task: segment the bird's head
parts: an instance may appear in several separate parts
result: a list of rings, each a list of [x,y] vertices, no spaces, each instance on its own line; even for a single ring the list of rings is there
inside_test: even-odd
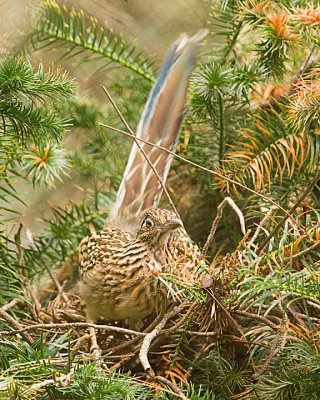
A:
[[[138,235],[140,239],[147,242],[151,244],[164,244],[172,232],[177,229],[183,227],[182,221],[178,218],[176,214],[168,210],[158,208],[150,209],[142,214],[142,220]]]

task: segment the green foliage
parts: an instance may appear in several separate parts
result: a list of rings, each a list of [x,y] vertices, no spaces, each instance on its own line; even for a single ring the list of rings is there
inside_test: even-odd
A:
[[[225,175],[234,178],[238,181],[252,186],[258,190],[262,190],[269,189],[272,183],[276,183],[278,178],[281,184],[285,176],[291,178],[303,170],[306,174],[313,170],[313,166],[319,162],[319,136],[313,131],[303,132],[287,122],[289,117],[285,110],[271,108],[267,110],[259,110],[251,116],[251,120],[246,127],[238,131],[238,140],[229,145],[229,150],[226,155],[221,170]],[[216,178],[218,187],[231,192],[238,193],[238,189],[235,185],[231,185],[224,179]],[[290,114],[293,110],[289,108]]]
[[[68,125],[68,120],[58,118],[55,105],[63,99],[69,99],[73,97],[74,93],[74,83],[67,79],[66,74],[57,73],[45,73],[41,64],[35,73],[30,64],[24,60],[17,58],[9,57],[2,60],[0,64],[0,112],[2,116],[1,127],[1,141],[6,142],[8,139],[6,135],[13,139],[13,134],[21,142],[25,142],[31,140],[36,143],[45,143],[48,139],[59,140],[64,130]]]
[[[23,202],[17,189],[11,182],[16,177],[24,173],[20,161],[24,158],[24,167],[35,182],[53,183],[53,178],[58,178],[62,168],[65,169],[66,165],[62,150],[50,145],[45,145],[49,140],[58,141],[69,123],[67,119],[59,118],[56,105],[62,100],[72,98],[74,94],[74,83],[67,78],[66,74],[58,72],[52,73],[45,73],[41,64],[35,72],[28,62],[20,58],[8,57],[0,61],[0,146],[1,160],[0,167],[0,213],[7,216],[12,214],[14,220],[18,214],[11,205],[12,200]],[[3,216],[0,227],[1,237],[0,250],[1,304],[8,299],[21,296],[21,286],[24,280],[20,274],[25,270],[25,266],[21,260],[21,245],[8,236],[8,228],[4,225]],[[33,143],[38,145],[41,150],[36,156],[43,159],[33,159],[31,151],[27,152],[27,147]]]
[[[62,48],[63,52],[62,59],[68,59],[75,56],[82,56],[80,63],[88,61],[94,57],[96,62],[101,60],[102,62],[100,69],[108,68],[111,62],[118,64],[142,76],[146,79],[152,82],[154,81],[153,73],[151,68],[153,64],[150,59],[143,56],[141,51],[137,50],[135,46],[127,43],[121,35],[117,35],[113,30],[105,25],[101,26],[96,18],[87,16],[81,11],[77,11],[73,9],[69,9],[65,6],[61,7],[54,1],[49,0],[44,3],[42,12],[42,16],[39,20],[35,33],[31,37],[31,42],[34,49],[47,47],[51,48]]]
[[[49,144],[47,146],[43,147],[34,148],[23,153],[22,158],[23,166],[26,172],[27,178],[31,179],[34,184],[36,183],[43,182],[49,186],[53,186],[55,181],[62,181],[61,175],[66,174],[66,172],[69,167],[68,161],[66,159],[64,150]]]
[[[53,400],[64,399],[70,399],[71,395],[74,400],[82,400],[93,399],[102,400],[106,399],[119,400],[125,399],[130,400],[146,400],[151,398],[151,394],[153,391],[145,385],[130,381],[130,376],[122,375],[116,373],[110,374],[106,374],[92,365],[86,365],[77,369],[76,378],[68,388],[59,388],[55,385],[51,385],[46,388],[46,394],[41,398]]]
[[[215,278],[214,289],[177,283],[174,276],[165,276],[167,286],[179,294],[188,293],[200,310],[181,324],[169,338],[159,336],[156,346],[151,349],[150,358],[158,373],[170,379],[192,400],[243,398],[247,400],[319,399],[320,395],[319,329],[320,289],[319,272],[320,192],[319,183],[307,188],[319,170],[320,147],[319,120],[319,11],[316,6],[306,1],[224,1],[215,2],[212,9],[207,49],[192,79],[189,108],[178,151],[194,161],[223,174],[217,179],[188,168],[180,161],[175,163],[169,187],[195,232],[203,230],[205,235],[211,223],[208,210],[215,208],[225,193],[234,196],[245,215],[248,235],[237,245],[240,235],[232,213],[221,220],[211,252],[215,261],[205,270]],[[45,72],[43,67],[33,68],[24,58],[6,57],[0,61],[0,207],[1,215],[0,242],[0,306],[15,298],[26,298],[25,290],[31,281],[41,277],[46,266],[55,270],[76,254],[80,241],[93,229],[102,229],[132,142],[101,128],[100,123],[124,128],[109,105],[96,104],[84,98],[74,99],[75,84],[62,71]],[[2,333],[0,344],[0,399],[174,399],[178,396],[169,388],[161,390],[154,382],[142,383],[134,374],[104,371],[98,363],[80,359],[86,343],[71,363],[71,349],[85,330],[60,333],[53,329],[49,332],[32,331],[32,342]],[[117,66],[127,72],[121,80],[110,73],[108,85],[125,117],[134,129],[137,125],[151,83],[154,79],[152,64],[135,45],[128,43],[111,29],[79,11],[46,0],[35,29],[30,36],[29,49],[58,50],[62,60],[74,60],[79,63],[96,61],[96,70]],[[32,181],[34,188],[67,185],[70,179],[82,188],[83,199],[65,206],[50,204],[51,215],[42,220],[43,230],[23,238],[22,225],[14,225],[20,217],[10,203],[23,200],[20,182]],[[69,310],[70,303],[62,304],[60,293],[46,308],[37,311],[28,298],[24,311],[13,309],[7,312],[24,325],[32,323],[31,319],[59,321],[60,315],[72,319],[74,309]],[[271,208],[266,200],[238,189],[226,177],[266,194],[287,210],[296,205],[290,219],[279,226],[284,211]],[[75,373],[69,384],[64,386],[52,380],[52,373],[62,377],[72,369]],[[123,368],[139,370],[139,364],[129,361]],[[1,318],[1,329],[14,329]],[[169,329],[181,321],[177,315]],[[267,240],[267,248],[260,247]],[[308,189],[303,199],[299,198]]]
[[[196,368],[196,380],[199,373],[199,378],[200,382],[204,383],[211,388],[215,394],[215,399],[228,399],[233,395],[240,392],[249,382],[249,373],[244,366],[242,367],[232,360],[225,350],[218,346],[209,352],[209,353]]]

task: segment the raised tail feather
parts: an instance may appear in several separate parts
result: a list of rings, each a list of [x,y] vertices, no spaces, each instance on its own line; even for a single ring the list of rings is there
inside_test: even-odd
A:
[[[174,152],[178,142],[181,123],[187,95],[188,82],[194,66],[199,42],[206,36],[207,31],[201,30],[190,39],[186,34],[182,34],[179,39],[171,45],[161,69],[159,76],[150,93],[140,121],[137,130],[136,136],[166,148]],[[134,142],[117,196],[114,208],[107,223],[108,226],[129,230],[135,229],[136,216],[148,208],[158,206],[162,193],[162,188],[157,177],[137,145]],[[161,179],[165,184],[172,160],[172,155],[140,142],[140,145],[157,171]]]

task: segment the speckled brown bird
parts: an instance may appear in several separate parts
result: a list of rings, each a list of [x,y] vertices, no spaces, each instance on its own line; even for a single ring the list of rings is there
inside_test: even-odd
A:
[[[118,229],[105,229],[86,238],[80,244],[80,271],[81,281],[79,287],[80,293],[86,303],[88,322],[95,322],[100,318],[110,321],[121,320],[128,320],[129,326],[134,327],[136,322],[140,321],[154,311],[156,298],[157,278],[168,259],[172,257],[168,243],[172,241],[174,233],[178,228],[182,229],[183,225],[173,212],[159,208],[149,210],[143,214],[140,229],[135,233],[131,233]]]

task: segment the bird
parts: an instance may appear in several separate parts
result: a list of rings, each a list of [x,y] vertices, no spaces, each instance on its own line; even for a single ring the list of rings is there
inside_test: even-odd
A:
[[[157,283],[157,276],[162,270],[162,266],[166,264],[171,257],[170,248],[167,244],[171,241],[176,230],[183,227],[182,221],[176,217],[175,213],[165,209],[154,208],[142,213],[140,227],[136,233],[132,233],[117,229],[106,228],[101,231],[83,239],[80,245],[80,252],[81,266],[80,270],[81,282],[79,286],[79,290],[87,305],[87,322],[94,322],[101,318],[109,321],[128,320],[129,327],[134,328],[136,324],[154,311],[156,303]]]
[[[86,318],[88,323],[95,323],[101,318],[108,321],[127,320],[129,326],[136,326],[147,316],[154,313],[159,277],[163,270],[182,278],[185,272],[187,277],[194,276],[195,263],[201,256],[200,250],[187,233],[180,218],[175,212],[158,207],[162,192],[172,161],[173,156],[154,147],[134,143],[128,161],[116,198],[115,204],[103,229],[83,239],[80,244],[79,257],[80,282],[78,286],[80,296],[84,299],[86,306]],[[184,33],[171,46],[160,71],[159,76],[150,93],[137,129],[136,137],[149,141],[174,152],[179,138],[179,133],[187,95],[189,78],[193,70],[199,45],[207,34],[203,29],[190,38]],[[91,350],[96,357],[101,355],[94,329],[88,328],[91,335]],[[140,146],[145,151],[143,156]],[[154,168],[157,172],[158,176],[154,173]]]

